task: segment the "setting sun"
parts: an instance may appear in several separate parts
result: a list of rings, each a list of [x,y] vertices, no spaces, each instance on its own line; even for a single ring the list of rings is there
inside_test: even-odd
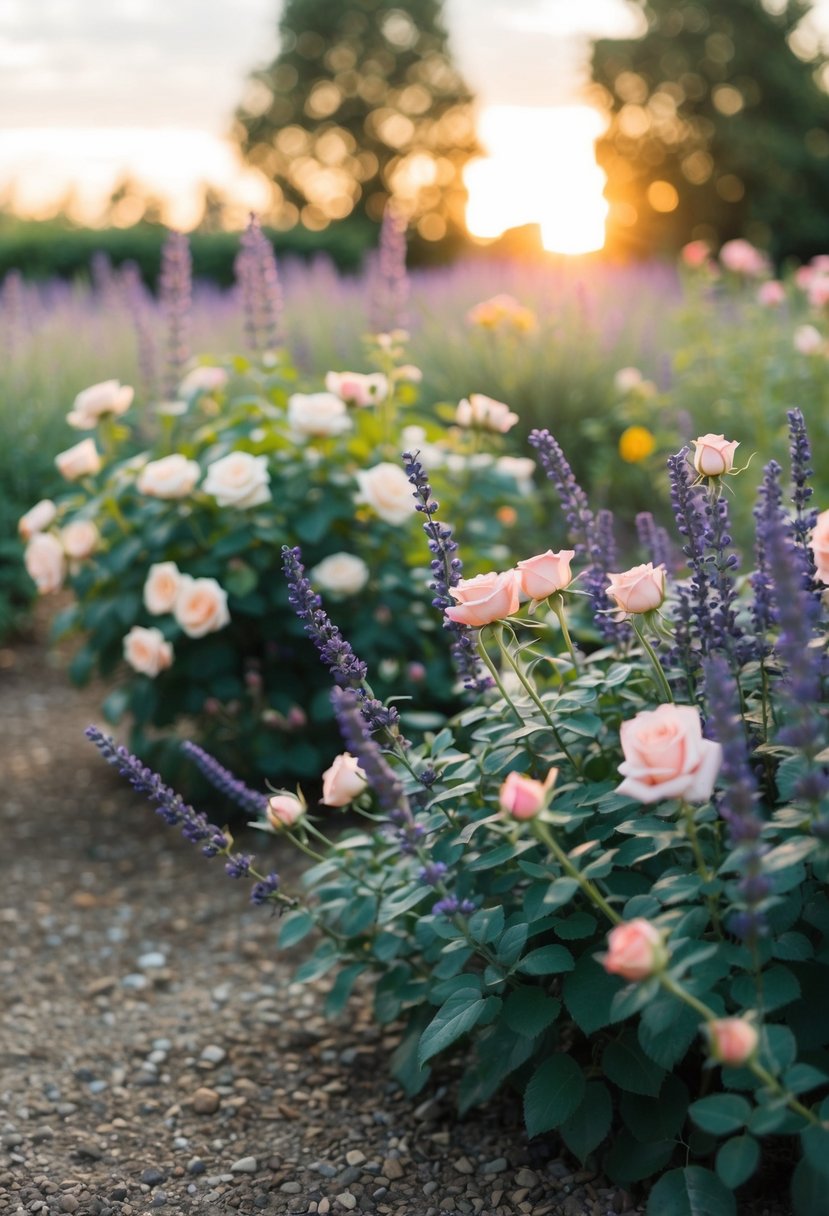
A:
[[[468,164],[464,177],[469,194],[466,221],[471,235],[488,240],[500,236],[506,229],[532,223],[540,224],[543,247],[555,253],[582,254],[603,248],[608,205],[602,194],[606,177],[595,161],[594,144],[604,127],[600,114],[586,106],[535,108],[520,106],[491,106],[482,111],[479,130],[487,155]]]

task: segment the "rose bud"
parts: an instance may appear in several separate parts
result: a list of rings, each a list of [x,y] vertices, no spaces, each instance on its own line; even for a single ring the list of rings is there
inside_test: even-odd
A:
[[[602,960],[605,970],[631,981],[638,981],[648,978],[664,968],[670,957],[662,935],[656,927],[644,918],[637,918],[618,925],[608,933],[608,951]]]
[[[333,763],[323,774],[322,803],[332,807],[341,807],[347,805],[362,793],[367,787],[367,780],[359,765],[359,761],[347,752],[336,756]]]
[[[304,815],[306,808],[304,801],[295,795],[285,792],[281,792],[268,799],[266,815],[269,824],[275,830],[279,830],[292,827]]]
[[[551,768],[543,782],[528,777],[515,771],[510,772],[500,788],[499,799],[501,810],[515,819],[521,821],[532,819],[542,811],[548,802],[549,793],[555,783],[558,773],[558,768]]]
[[[759,1041],[759,1035],[757,1029],[745,1019],[737,1017],[711,1020],[704,1027],[710,1053],[719,1062],[729,1066],[738,1067],[746,1063],[756,1051]]]
[[[652,563],[646,563],[620,573],[612,573],[608,575],[610,581],[606,592],[624,613],[639,614],[658,609],[664,601],[666,592],[666,574],[663,566],[654,567]]]
[[[693,462],[696,471],[700,476],[713,477],[725,475],[733,469],[735,451],[739,445],[738,441],[727,441],[722,434],[707,433],[692,441],[695,447]]]
[[[576,551],[561,551],[557,553],[549,550],[544,553],[517,563],[518,578],[521,589],[532,600],[543,600],[568,586],[572,580],[570,565]]]

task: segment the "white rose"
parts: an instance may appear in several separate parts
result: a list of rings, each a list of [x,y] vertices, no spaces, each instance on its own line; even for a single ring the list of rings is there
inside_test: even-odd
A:
[[[310,394],[294,393],[288,400],[288,420],[295,433],[301,436],[325,436],[338,434],[350,428],[351,424],[344,401],[329,391]]]
[[[62,528],[60,538],[66,555],[70,558],[79,560],[89,557],[97,548],[100,540],[100,536],[97,526],[90,520],[75,520]]]
[[[27,545],[24,556],[25,568],[37,587],[39,593],[45,594],[57,591],[62,585],[66,566],[63,548],[59,540],[50,533],[36,533]]]
[[[358,472],[357,477],[359,488],[358,502],[362,502],[370,506],[381,519],[390,524],[402,524],[416,509],[412,488],[403,470],[398,466],[389,462],[383,462],[370,469]]]
[[[151,565],[143,588],[143,602],[150,615],[158,615],[173,612],[181,586],[182,576],[175,562],[164,562]]]
[[[266,455],[255,456],[245,452],[233,452],[209,465],[202,489],[214,497],[219,506],[234,506],[238,508],[248,508],[270,501],[271,495],[268,487],[269,475]]]
[[[55,459],[55,464],[62,476],[71,481],[99,472],[101,467],[101,461],[93,438],[87,438],[61,453]]]
[[[366,564],[360,557],[344,552],[339,552],[326,558],[310,571],[312,583],[323,592],[333,597],[342,597],[356,594],[363,589],[369,579],[369,570]]]
[[[134,670],[151,678],[155,678],[161,671],[171,666],[173,659],[173,649],[170,643],[165,640],[161,631],[155,627],[149,628],[134,626],[123,640],[123,651],[125,660]]]
[[[514,480],[520,493],[524,495],[531,493],[533,485],[533,476],[536,465],[532,459],[525,457],[502,456],[496,460],[495,467],[497,472]]]
[[[809,356],[820,353],[825,349],[824,338],[816,328],[809,324],[803,324],[796,329],[793,336],[793,344],[798,353]]]
[[[519,421],[518,415],[511,411],[507,405],[480,393],[471,393],[468,399],[464,398],[457,406],[455,419],[458,425],[464,427],[477,427],[504,434]]]
[[[122,386],[118,380],[109,380],[92,386],[78,394],[74,402],[73,408],[67,416],[67,420],[74,428],[83,430],[93,428],[102,416],[109,414],[121,415],[127,411],[133,400],[134,394],[133,388],[126,385]]]
[[[41,500],[21,517],[18,523],[18,532],[22,539],[29,540],[36,534],[44,531],[49,528],[56,518],[57,510],[56,505],[50,500]]]
[[[194,368],[184,377],[179,386],[177,394],[181,397],[187,397],[197,392],[212,392],[219,391],[225,387],[229,379],[229,375],[224,368],[213,366],[199,366]]]
[[[194,578],[182,574],[180,587],[174,608],[175,619],[188,636],[198,638],[219,630],[229,623],[230,617],[227,605],[227,593],[214,578]]]
[[[192,492],[201,474],[198,463],[180,454],[173,454],[154,461],[150,462],[141,470],[136,483],[139,491],[145,495],[166,499],[175,499],[184,497]]]

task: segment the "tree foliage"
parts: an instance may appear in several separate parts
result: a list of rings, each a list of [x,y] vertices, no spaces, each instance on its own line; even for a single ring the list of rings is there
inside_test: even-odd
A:
[[[771,247],[775,254],[810,255],[827,247],[829,230],[825,201],[829,191],[829,98],[820,80],[826,60],[808,41],[801,23],[811,6],[799,0],[765,5],[759,0],[688,0],[636,0],[647,25],[643,37],[594,43],[592,72],[602,100],[611,112],[611,125],[598,148],[599,158],[608,176],[611,241],[642,251],[674,247],[691,238],[726,239],[742,234]]]
[[[427,240],[435,240],[462,226],[465,195],[461,175],[465,162],[478,151],[474,130],[470,94],[451,59],[440,0],[411,0],[401,7],[392,0],[287,0],[279,25],[280,51],[271,64],[251,77],[245,100],[237,112],[236,135],[246,158],[274,181],[276,221],[287,228],[298,221],[315,230],[357,212],[379,221],[388,197],[394,197]]]

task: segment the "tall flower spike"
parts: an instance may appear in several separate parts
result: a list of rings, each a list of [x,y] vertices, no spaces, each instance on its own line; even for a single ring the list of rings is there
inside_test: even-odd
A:
[[[300,549],[283,546],[282,551],[284,573],[288,584],[288,599],[291,606],[302,621],[306,632],[313,642],[337,685],[354,691],[360,705],[360,711],[371,730],[385,730],[402,746],[407,746],[407,740],[398,732],[399,714],[394,706],[388,707],[371,695],[365,684],[368,668],[359,658],[323,609],[321,597],[315,592],[305,573]]]
[[[456,669],[467,690],[481,692],[492,686],[491,678],[483,674],[476,650],[473,631],[468,627],[447,617],[444,611],[455,603],[449,589],[457,586],[462,576],[462,561],[457,557],[458,545],[453,539],[451,527],[439,522],[436,517],[440,505],[432,498],[432,490],[425,470],[416,452],[404,452],[403,456],[405,472],[414,490],[416,509],[426,517],[423,527],[432,557],[430,565],[433,577],[428,587],[435,593],[431,604],[441,613],[443,625],[455,638],[450,648]]]
[[[257,817],[265,814],[268,802],[267,796],[252,789],[236,777],[209,753],[191,741],[187,741],[182,744],[182,750],[196,765],[209,782],[220,792],[251,816]]]
[[[663,565],[667,571],[672,569],[670,542],[666,529],[658,525],[650,512],[642,512],[636,515],[636,524],[638,539],[648,558],[654,566]]]
[[[271,243],[263,232],[256,216],[251,214],[248,226],[241,238],[240,249],[235,262],[235,273],[242,294],[246,333],[249,347],[253,350],[276,348],[283,339],[282,326],[283,299],[275,255]]]
[[[730,549],[731,543],[728,503],[724,494],[706,503],[708,555],[711,571],[711,629],[708,648],[727,654],[733,669],[738,668],[744,647],[742,631],[737,623],[736,611],[737,595],[733,573],[739,564],[739,557]]]
[[[191,295],[192,291],[191,268],[192,264],[188,239],[183,233],[171,231],[163,247],[160,280],[160,302],[167,326],[167,354],[168,360],[166,390],[170,397],[174,396],[190,354]]]
[[[706,527],[705,518],[700,508],[700,496],[692,486],[688,461],[689,448],[683,447],[679,452],[669,457],[667,462],[669,471],[672,505],[678,531],[683,539],[682,550],[691,573],[690,585],[687,590],[687,602],[690,609],[690,626],[694,642],[703,653],[707,653],[711,624],[710,586],[706,568]]]
[[[409,282],[406,267],[406,223],[390,201],[385,209],[381,226],[378,248],[371,265],[369,288],[369,320],[373,332],[378,333],[406,327],[407,319],[406,312],[409,294]]]
[[[768,551],[769,536],[772,530],[780,528],[783,522],[782,493],[780,484],[781,466],[773,460],[766,465],[753,513],[755,520],[755,568],[749,579],[754,593],[751,612],[756,642],[757,658],[766,655],[770,648],[767,636],[776,619],[773,584],[769,568]]]
[[[149,295],[142,281],[139,269],[135,262],[130,261],[123,264],[120,273],[121,291],[133,324],[136,340],[139,371],[146,399],[153,402],[157,397],[159,388],[158,377],[156,336],[153,329]]]
[[[803,554],[807,584],[814,587],[815,565],[808,539],[817,519],[817,511],[807,506],[814,492],[808,482],[813,474],[811,445],[802,412],[798,408],[787,411],[789,429],[792,487],[792,499],[795,509],[795,516],[791,523],[792,536]]]

